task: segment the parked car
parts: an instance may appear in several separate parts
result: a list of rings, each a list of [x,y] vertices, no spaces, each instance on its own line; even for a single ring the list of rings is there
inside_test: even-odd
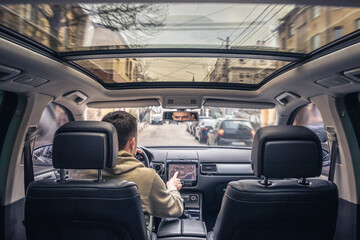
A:
[[[208,132],[207,145],[220,145],[237,146],[252,147],[253,138],[256,132],[251,128],[251,124],[248,120],[238,119],[218,119],[213,128],[213,129]]]
[[[186,131],[190,133],[191,129],[191,124],[195,122],[191,121],[187,121],[186,124]]]
[[[198,126],[200,121],[203,119],[212,119],[212,117],[206,116],[199,116],[199,121],[192,122],[190,126],[190,133],[195,136],[195,130],[197,126]]]
[[[216,119],[202,119],[199,124],[195,129],[195,139],[198,139],[200,143],[205,142],[207,142],[206,141],[208,137],[208,133],[212,128],[214,124],[216,121]]]
[[[154,114],[152,117],[151,124],[158,124],[162,125],[163,123],[163,118],[162,114]]]

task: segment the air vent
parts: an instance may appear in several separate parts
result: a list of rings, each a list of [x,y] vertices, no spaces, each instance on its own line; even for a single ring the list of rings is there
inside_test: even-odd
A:
[[[16,75],[20,74],[20,70],[15,69],[7,67],[0,65],[0,81],[3,81],[11,79],[11,78],[16,76]]]
[[[349,71],[344,72],[344,75],[358,82],[360,82],[360,68],[356,68],[358,69],[354,69]]]
[[[201,167],[201,173],[204,174],[216,174],[217,172],[217,168],[216,164],[202,164]]]
[[[162,174],[163,176],[165,172],[164,165],[165,164],[159,163],[154,163],[153,162],[152,167],[156,172],[157,174],[161,176]]]

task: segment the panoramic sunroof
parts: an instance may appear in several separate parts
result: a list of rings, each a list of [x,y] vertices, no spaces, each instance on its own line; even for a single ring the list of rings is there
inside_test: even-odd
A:
[[[122,49],[167,48],[198,48],[255,50],[308,53],[325,45],[360,28],[360,12],[359,8],[337,7],[319,7],[273,4],[245,4],[223,3],[219,4],[199,3],[123,4],[114,4],[40,4],[0,5],[0,24],[7,28],[17,32],[57,52]]]
[[[117,58],[115,59],[79,60],[74,62],[89,71],[106,84],[140,82],[201,82],[206,83],[210,82],[246,84],[256,85],[260,83],[271,74],[288,63],[283,61],[255,59],[215,58]]]

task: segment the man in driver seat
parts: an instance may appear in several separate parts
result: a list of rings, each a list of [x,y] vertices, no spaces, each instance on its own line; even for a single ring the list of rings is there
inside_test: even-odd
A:
[[[146,221],[148,228],[148,236],[151,236],[152,224],[152,215],[160,218],[169,217],[178,217],[182,215],[183,211],[183,204],[181,196],[178,190],[182,188],[180,181],[177,177],[177,172],[165,185],[163,181],[155,171],[154,169],[145,167],[145,165],[135,158],[137,151],[137,121],[135,117],[128,113],[123,111],[115,111],[106,115],[102,120],[113,124],[117,130],[119,150],[117,165],[112,169],[106,169],[103,174],[103,179],[117,179],[130,181],[137,184],[142,202],[142,208],[145,215]],[[97,176],[97,171],[89,170],[77,170],[72,172],[70,177],[78,179],[93,178]]]

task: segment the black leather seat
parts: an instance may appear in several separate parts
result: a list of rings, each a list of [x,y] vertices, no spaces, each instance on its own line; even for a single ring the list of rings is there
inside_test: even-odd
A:
[[[213,232],[208,234],[208,239],[224,239],[228,240],[235,239],[285,239],[289,240],[298,239],[333,239],[336,225],[338,202],[338,191],[334,183],[319,178],[307,179],[306,178],[320,176],[322,168],[322,150],[318,137],[310,130],[304,127],[296,126],[272,126],[260,129],[255,135],[252,152],[252,162],[254,174],[259,177],[263,176],[265,180],[242,180],[229,183],[226,190]],[[269,180],[269,178],[293,178],[281,180]]]
[[[44,180],[33,182],[28,187],[25,203],[25,222],[27,238],[39,240],[44,239],[125,239],[146,240],[146,227],[139,194],[135,184],[127,181],[104,181],[100,179],[92,181],[63,179],[62,181]],[[59,128],[55,135],[53,147],[53,164],[55,168],[64,169],[98,169],[101,174],[101,169],[106,167],[111,168],[115,166],[117,159],[117,134],[113,125],[106,122],[70,122]]]

